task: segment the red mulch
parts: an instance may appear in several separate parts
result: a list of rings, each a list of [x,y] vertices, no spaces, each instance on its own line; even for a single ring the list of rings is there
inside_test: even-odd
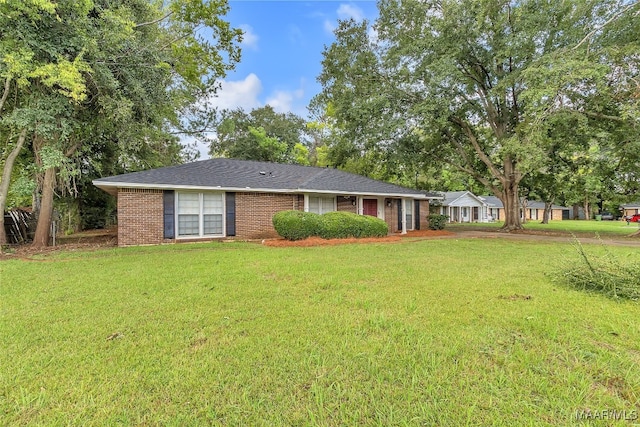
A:
[[[355,238],[333,239],[324,239],[317,237],[308,238],[303,240],[295,241],[290,241],[283,239],[268,239],[263,241],[264,245],[272,247],[300,247],[323,246],[328,246],[351,243],[385,243],[398,242],[407,238],[427,238],[451,236],[455,234],[449,231],[441,230],[416,230],[408,231],[406,235],[394,234],[379,238]]]
[[[88,230],[68,236],[59,236],[56,241],[56,246],[50,246],[42,248],[34,248],[30,244],[18,245],[9,245],[8,250],[4,252],[0,251],[0,260],[13,259],[31,259],[35,255],[43,255],[61,251],[94,250],[117,246],[117,230],[114,228],[106,230]],[[263,245],[274,247],[298,247],[327,246],[351,243],[388,243],[399,242],[407,238],[433,238],[451,236],[455,234],[449,231],[441,230],[418,230],[414,231],[408,231],[406,235],[394,234],[380,238],[356,238],[334,239],[310,238],[299,241],[290,241],[282,239],[268,239],[263,241]]]

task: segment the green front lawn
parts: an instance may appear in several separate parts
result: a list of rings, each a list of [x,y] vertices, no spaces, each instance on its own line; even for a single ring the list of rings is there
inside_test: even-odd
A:
[[[530,220],[523,224],[525,230],[540,232],[560,233],[573,234],[585,237],[592,237],[598,234],[604,236],[626,236],[636,231],[640,228],[640,223],[631,223],[627,225],[626,221],[595,221],[573,220],[557,220],[551,221],[547,224],[541,224],[541,220]],[[447,224],[447,229],[468,229],[477,228],[485,230],[497,230],[504,224],[503,220],[491,223],[475,223]]]
[[[640,411],[640,303],[620,302],[554,285],[546,274],[575,253],[571,245],[504,241],[500,239],[446,239],[304,248],[272,248],[243,243],[188,244],[59,254],[35,260],[0,261],[1,340],[0,365],[0,425],[260,425],[503,426],[576,425],[576,412],[622,410],[628,419]],[[623,259],[638,249],[613,247],[608,249]],[[587,249],[600,253],[604,249],[595,245]],[[610,419],[590,425],[612,425]]]

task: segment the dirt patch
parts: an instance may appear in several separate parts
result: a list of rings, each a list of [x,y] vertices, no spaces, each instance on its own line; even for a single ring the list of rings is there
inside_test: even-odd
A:
[[[0,254],[0,260],[15,259],[33,259],[34,256],[48,254],[61,251],[97,250],[100,249],[117,246],[117,228],[110,229],[90,230],[84,231],[67,236],[56,236],[55,246],[36,248],[30,244],[8,245]]]
[[[531,300],[533,296],[529,295],[524,295],[515,294],[507,296],[502,295],[498,296],[499,299],[512,300],[510,301],[523,300]]]
[[[303,240],[295,241],[291,241],[283,239],[272,239],[264,240],[263,243],[265,246],[276,247],[300,247],[323,246],[328,246],[353,243],[388,243],[399,242],[408,238],[427,238],[450,237],[456,234],[445,230],[415,230],[407,232],[407,234],[394,234],[383,237],[369,238],[355,238],[333,239],[324,239],[317,237],[308,238]]]

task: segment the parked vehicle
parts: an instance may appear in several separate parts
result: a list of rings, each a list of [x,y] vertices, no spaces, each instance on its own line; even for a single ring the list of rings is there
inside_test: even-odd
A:
[[[601,216],[601,220],[614,220],[614,217],[612,213],[608,212],[604,211],[606,212],[602,212]]]

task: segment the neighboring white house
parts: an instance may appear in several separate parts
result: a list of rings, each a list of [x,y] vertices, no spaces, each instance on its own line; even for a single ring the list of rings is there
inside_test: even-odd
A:
[[[447,192],[443,193],[445,197],[440,208],[440,214],[449,216],[448,222],[468,223],[469,222],[489,222],[496,219],[489,216],[487,204],[481,199],[469,191],[460,191],[456,192]]]

